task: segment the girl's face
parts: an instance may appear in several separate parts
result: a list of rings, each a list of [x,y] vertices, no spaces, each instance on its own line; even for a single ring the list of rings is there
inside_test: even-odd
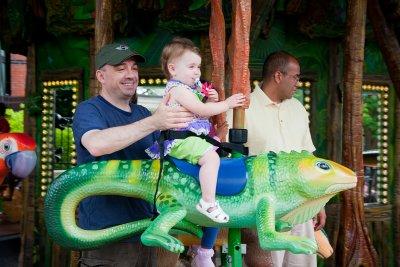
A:
[[[200,78],[201,74],[200,68],[201,66],[201,57],[195,53],[191,51],[185,51],[181,56],[172,60],[168,65],[168,69],[172,79],[178,80],[185,84],[190,86],[194,85],[196,81]]]

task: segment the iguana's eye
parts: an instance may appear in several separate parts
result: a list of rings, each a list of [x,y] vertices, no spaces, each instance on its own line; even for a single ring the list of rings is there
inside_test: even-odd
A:
[[[327,162],[319,161],[317,162],[316,163],[316,167],[317,167],[322,170],[327,171],[328,171],[332,168],[331,167]]]

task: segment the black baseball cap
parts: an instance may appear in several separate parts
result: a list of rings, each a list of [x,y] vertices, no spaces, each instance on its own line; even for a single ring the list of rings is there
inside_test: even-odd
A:
[[[128,45],[119,43],[113,43],[103,46],[96,55],[95,62],[96,71],[105,65],[117,65],[130,58],[133,58],[136,62],[140,63],[141,62],[145,62],[145,58],[141,55],[135,51],[131,49]]]

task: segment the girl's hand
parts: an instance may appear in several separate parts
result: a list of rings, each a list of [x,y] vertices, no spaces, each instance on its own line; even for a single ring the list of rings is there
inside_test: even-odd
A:
[[[243,93],[237,93],[239,94],[235,94],[226,99],[225,101],[227,104],[229,108],[233,108],[243,106],[246,99],[245,95],[241,94]]]
[[[210,89],[208,92],[208,97],[207,101],[210,102],[217,102],[219,101],[219,97],[218,92],[214,89]]]

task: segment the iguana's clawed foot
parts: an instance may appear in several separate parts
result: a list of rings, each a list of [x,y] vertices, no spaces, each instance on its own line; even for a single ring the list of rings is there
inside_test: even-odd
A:
[[[262,238],[260,241],[260,245],[263,249],[268,250],[279,250],[284,249],[289,251],[295,254],[315,254],[318,248],[316,242],[308,238],[296,236],[280,233],[276,233],[268,238]]]
[[[145,231],[141,236],[141,240],[144,245],[151,246],[160,246],[172,252],[177,253],[181,253],[184,251],[184,247],[181,241],[170,235],[160,232],[149,232]]]

